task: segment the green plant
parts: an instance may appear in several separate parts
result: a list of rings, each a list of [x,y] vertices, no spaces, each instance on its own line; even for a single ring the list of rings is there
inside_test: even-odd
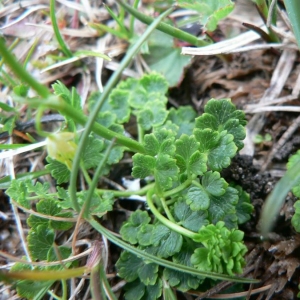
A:
[[[300,25],[300,10],[299,1],[295,0],[285,0],[284,3],[292,26],[294,33],[298,46],[299,49],[300,47],[300,29],[299,31]]]
[[[126,297],[136,299],[148,297],[155,299],[163,293],[172,294],[171,286],[181,290],[196,289],[206,280],[229,280],[237,282],[256,282],[234,276],[242,271],[246,249],[243,243],[243,234],[237,226],[247,221],[253,209],[248,196],[240,187],[229,185],[221,176],[220,172],[230,165],[231,160],[243,146],[245,119],[244,113],[236,109],[229,99],[210,100],[205,107],[205,111],[199,118],[191,107],[184,107],[167,109],[167,97],[168,83],[161,75],[154,73],[135,79],[122,81],[113,89],[121,73],[167,11],[150,26],[139,41],[128,52],[116,73],[111,77],[102,94],[96,92],[89,97],[88,118],[80,104],[80,98],[75,88],[70,91],[60,82],[53,84],[53,95],[43,86],[30,77],[7,50],[1,38],[0,52],[5,61],[19,77],[43,98],[29,98],[21,84],[13,96],[15,100],[37,109],[36,125],[39,133],[46,138],[48,153],[46,171],[57,183],[56,189],[49,192],[49,184],[32,181],[26,177],[11,181],[7,192],[15,205],[31,214],[27,221],[30,228],[27,240],[31,260],[46,261],[46,266],[33,266],[25,260],[17,265],[7,274],[0,274],[6,280],[20,280],[15,283],[18,291],[23,297],[41,299],[46,292],[58,299],[67,299],[67,279],[91,271],[91,278],[98,271],[101,289],[113,299],[114,295],[105,276],[105,267],[101,259],[82,268],[78,268],[76,263],[60,263],[70,257],[74,248],[59,239],[60,233],[69,230],[81,217],[104,236],[124,249],[117,264],[119,274],[128,281]],[[109,173],[112,167],[121,160],[125,151],[133,153],[132,175],[136,178],[147,179],[147,185],[138,191],[120,191],[97,188],[99,178]],[[94,217],[101,218],[112,209],[115,199],[132,196],[136,194],[146,197],[149,211],[136,210],[120,229],[122,240],[102,226]],[[57,133],[42,132],[39,122],[44,110],[56,110],[66,119]],[[123,135],[130,117],[136,118],[137,134],[136,140]],[[49,290],[55,280],[61,280],[61,296],[55,295]],[[87,186],[86,191],[78,190],[77,183],[79,169]],[[86,126],[82,134],[77,131],[80,126]],[[17,112],[4,106],[6,112]],[[69,183],[69,187],[64,189],[64,183]],[[52,261],[58,266],[53,268]],[[5,122],[11,118],[2,118]]]
[[[265,142],[269,142],[272,141],[272,136],[268,133],[267,133],[264,135],[257,134],[254,138],[253,142],[256,144],[261,144]]]
[[[274,188],[268,197],[264,206],[262,212],[260,219],[261,225],[261,230],[264,237],[267,237],[276,219],[288,193],[293,189],[294,194],[297,196],[299,195],[299,191],[297,187],[298,183],[299,185],[300,177],[299,166],[300,168],[299,152],[297,154],[291,157],[288,164],[288,169],[284,176],[277,182]],[[297,224],[298,211],[297,209],[299,204],[296,204],[295,208],[296,210],[296,214],[293,218],[293,224],[296,230],[300,229]]]
[[[73,217],[73,213],[64,210],[82,211],[86,219],[94,226],[93,216],[100,217],[111,210],[116,197],[127,197],[133,194],[146,195],[150,212],[137,210],[122,227],[120,232],[124,240],[155,257],[171,260],[176,264],[199,269],[198,276],[185,274],[178,271],[149,262],[133,250],[134,255],[124,251],[117,265],[121,277],[134,284],[129,284],[126,295],[130,299],[138,299],[143,293],[150,293],[153,300],[162,293],[161,282],[165,280],[180,290],[196,289],[205,277],[237,279],[229,276],[241,272],[244,261],[243,256],[247,250],[242,242],[243,233],[237,229],[238,225],[247,221],[252,210],[248,195],[239,188],[231,186],[221,177],[220,171],[229,166],[231,159],[243,145],[245,119],[243,112],[236,109],[229,99],[211,100],[205,105],[205,113],[195,119],[195,113],[191,107],[182,107],[168,111],[166,107],[167,99],[165,95],[168,86],[164,78],[157,74],[149,74],[139,79],[129,79],[120,83],[110,94],[108,101],[104,103],[93,126],[94,131],[100,138],[93,134],[89,135],[80,159],[80,166],[86,181],[90,186],[90,190],[76,192],[75,203],[68,191],[58,186],[56,192],[49,194],[49,184],[32,184],[30,180],[13,180],[7,193],[20,207],[29,209],[32,201],[38,201],[36,208],[38,215],[31,216],[27,222],[31,228],[28,236],[29,250],[33,259],[45,260],[49,261],[49,256],[54,250],[55,235],[58,230],[67,230],[72,224],[67,219]],[[57,109],[66,117],[65,127],[68,131],[49,135],[47,139],[48,150],[47,169],[58,184],[69,182],[76,150],[76,124],[84,124],[85,120],[78,103],[75,89],[71,94],[61,83],[55,83],[53,87],[55,94],[60,97],[43,102],[43,108],[50,107]],[[139,191],[135,192],[94,189],[93,181],[108,173],[112,165],[118,163],[125,150],[134,152],[132,175],[136,178],[149,178],[149,184]],[[132,115],[136,116],[138,131],[138,142],[122,135],[124,125]],[[101,95],[95,92],[90,98],[90,110],[94,110],[94,105]],[[136,286],[139,281],[139,295],[130,288]],[[90,178],[88,170],[95,169],[94,179]],[[212,258],[205,263],[202,258],[207,256]],[[65,221],[54,221],[59,216]],[[107,140],[115,140],[115,146]],[[38,102],[31,101],[32,106]]]

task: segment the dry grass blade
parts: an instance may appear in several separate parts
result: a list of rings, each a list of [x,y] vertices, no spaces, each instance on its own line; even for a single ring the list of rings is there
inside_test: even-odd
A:
[[[250,31],[247,32],[242,34],[241,34],[234,38],[226,40],[207,46],[199,48],[185,47],[182,48],[182,50],[181,54],[186,55],[214,55],[228,53],[235,50],[236,49],[251,43],[255,41],[260,39],[260,37],[257,33]]]

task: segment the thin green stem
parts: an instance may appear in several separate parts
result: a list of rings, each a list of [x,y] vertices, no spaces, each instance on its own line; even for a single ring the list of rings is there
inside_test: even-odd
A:
[[[119,78],[123,71],[129,64],[134,56],[138,51],[142,45],[148,38],[153,31],[158,25],[162,20],[166,16],[171,13],[172,9],[169,9],[155,20],[147,29],[144,33],[134,45],[130,48],[120,64],[118,70],[113,73],[105,87],[105,88],[98,102],[95,106],[93,111],[89,117],[88,121],[86,124],[86,128],[82,136],[77,149],[74,159],[71,173],[69,190],[70,192],[70,197],[76,201],[76,185],[80,159],[86,145],[89,134],[93,128],[99,127],[103,128],[102,133],[105,129],[108,133],[108,129],[95,122],[97,115],[112,89],[118,82]],[[121,135],[114,133],[113,136],[109,135],[109,140],[115,137],[117,142],[122,141],[130,144],[135,148],[129,147],[134,150],[137,149],[137,152],[144,152],[144,149],[142,145]],[[106,138],[103,134],[102,136]]]
[[[38,135],[42,137],[46,137],[53,133],[50,132],[45,132],[42,128],[41,123],[42,125],[41,119],[43,115],[44,111],[44,107],[43,106],[39,106],[41,107],[38,107],[37,112],[35,118],[35,127]]]
[[[81,161],[80,166],[81,171],[83,174],[84,178],[89,186],[91,186],[89,185],[93,182],[92,181],[87,171],[84,167],[83,163]]]
[[[127,39],[129,34],[129,33],[125,26],[124,27],[124,22],[121,21],[118,17],[109,7],[110,6],[108,6],[104,4],[104,6],[112,18],[116,21],[119,26],[120,29],[117,31],[121,31],[126,37]]]
[[[166,218],[162,215],[160,213],[155,206],[152,199],[153,195],[153,191],[151,189],[147,194],[147,203],[150,209],[157,219],[163,224],[172,230],[189,238],[194,239],[198,236],[198,234],[182,227],[173,222],[172,222]]]
[[[138,135],[138,141],[139,143],[143,143],[144,139],[144,130],[139,123],[137,123]]]
[[[97,263],[99,264],[92,268],[90,275],[90,284],[92,300],[99,300],[106,299],[106,297],[102,287],[99,271],[100,271],[100,263]]]
[[[299,0],[285,0],[284,3],[290,20],[293,30],[295,36],[297,41],[298,46],[300,49],[300,4]]]
[[[7,64],[17,77],[19,77],[22,81],[26,83],[32,88],[43,98],[47,98],[50,94],[49,90],[44,86],[42,85],[31,76],[21,65],[16,59],[12,53],[6,47],[4,38],[0,38],[0,54],[5,63]]]
[[[161,22],[157,27],[156,29],[161,31],[173,37],[178,39],[189,43],[196,46],[204,46],[208,45],[208,43],[186,32],[167,24],[168,23]],[[116,0],[126,11],[132,15],[137,19],[146,24],[151,24],[155,19],[142,13],[120,0]]]
[[[167,216],[170,221],[175,223],[175,220],[172,215],[169,209],[169,208],[166,203],[165,199],[162,197],[159,198],[163,208]]]
[[[63,300],[63,299],[55,294],[50,290],[47,291],[47,292],[53,299],[58,300]]]
[[[1,83],[2,81],[5,86],[11,86],[9,87],[13,88],[19,84],[8,74],[7,73],[7,72],[2,69],[1,72],[3,75],[3,77],[1,77]]]
[[[133,195],[146,195],[146,194],[149,190],[154,188],[155,184],[153,183],[151,183],[137,191],[128,191],[130,190],[122,191],[113,190],[103,189],[98,189],[96,190],[98,194],[103,194],[107,192],[113,193],[115,197],[129,197]]]
[[[100,124],[94,121],[91,125],[91,130],[100,136],[106,139],[111,140],[115,138],[117,143],[126,147],[131,151],[142,153],[145,153],[144,147],[136,141],[132,139],[128,138],[123,135],[110,130]],[[89,122],[90,118],[86,116],[80,111],[74,108],[63,100],[58,98],[54,96],[50,98],[43,102],[43,106],[58,111],[64,115],[69,117],[73,119],[77,123],[83,126]],[[29,104],[36,107],[40,106],[40,101],[36,99],[32,99]],[[79,143],[77,154],[79,151],[78,160],[80,161],[83,148]],[[75,158],[74,163],[75,165]]]
[[[166,198],[171,196],[183,190],[189,186],[190,186],[191,183],[193,179],[191,178],[188,179],[184,182],[175,188],[169,191],[163,193],[163,196]]]
[[[201,271],[194,268],[183,265],[178,264],[158,257],[150,254],[145,251],[132,246],[127,243],[123,241],[97,222],[95,219],[90,219],[86,221],[88,221],[92,227],[94,227],[98,232],[104,236],[109,240],[120,247],[137,256],[141,258],[171,269],[174,270],[187,273],[192,275],[208,277],[214,279],[226,280],[235,282],[250,283],[255,283],[259,282],[258,280],[241,278],[236,276],[232,276],[210,272]]]
[[[63,39],[60,33],[56,18],[55,13],[55,0],[50,0],[50,16],[54,33],[59,45],[60,45],[61,49],[66,56],[69,57],[69,58],[73,56],[72,52],[69,49]]]
[[[93,180],[92,181],[89,185],[89,191],[87,196],[85,200],[85,208],[83,214],[86,218],[88,216],[87,214],[89,213],[92,197],[96,188],[98,183],[98,179],[103,168],[103,167],[107,160],[114,144],[114,139],[109,145],[106,150],[103,157],[98,166],[93,176]]]
[[[98,24],[92,23],[88,25],[90,26],[90,27],[96,30],[102,34],[103,34],[103,31],[106,32],[110,33],[115,36],[121,39],[128,40],[128,36],[122,32],[115,29],[111,28],[110,27],[103,24]]]
[[[63,293],[62,294],[62,300],[67,300],[68,289],[66,280],[61,280]]]
[[[198,182],[200,181],[194,180],[193,179],[192,184],[200,188],[202,188],[201,184]]]
[[[129,25],[130,31],[130,36],[131,38],[134,34],[134,26],[135,18],[132,14],[130,17],[130,27]],[[135,9],[137,9],[138,5],[140,1],[141,0],[134,0],[133,7]]]
[[[107,279],[107,277],[103,266],[101,263],[100,268],[100,278],[102,282],[103,287],[107,296],[110,300],[117,300],[117,298],[113,292],[109,283]]]
[[[36,39],[33,44],[29,50],[27,55],[23,64],[23,67],[26,68],[27,64],[32,56],[34,52],[39,41],[40,40]]]

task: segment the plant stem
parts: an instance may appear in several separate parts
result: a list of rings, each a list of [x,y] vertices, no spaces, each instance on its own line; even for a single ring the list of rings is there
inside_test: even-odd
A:
[[[76,189],[77,177],[79,169],[79,165],[81,157],[81,153],[83,153],[90,131],[94,128],[101,126],[102,132],[106,131],[108,133],[108,129],[95,122],[97,115],[112,89],[118,82],[119,78],[123,71],[129,64],[134,56],[138,51],[142,45],[148,38],[153,31],[158,25],[162,20],[166,16],[171,13],[172,9],[169,9],[164,13],[157,18],[147,29],[139,39],[128,51],[126,55],[119,66],[118,70],[113,73],[105,87],[103,93],[102,93],[98,102],[95,106],[93,111],[90,116],[85,126],[86,126],[85,130],[78,145],[78,147],[74,158],[73,163],[70,179],[70,184],[69,188],[70,196],[75,202],[76,196]],[[126,142],[127,144],[131,144],[131,149],[137,149],[137,152],[144,152],[144,148],[137,142],[124,137],[124,136],[114,133],[112,137],[109,133],[109,140],[115,137],[117,142],[123,141],[122,143]]]
[[[115,14],[107,5],[103,4],[106,9],[110,15],[116,22],[119,26],[119,29],[116,31],[121,31],[124,35],[125,37],[126,35],[126,39],[128,39],[129,33],[124,25],[124,24],[123,20],[120,20],[116,14],[115,16]]]
[[[290,20],[293,30],[295,36],[297,41],[298,46],[300,49],[300,4],[299,0],[285,0],[284,3]]]
[[[256,5],[257,9],[265,24],[267,23],[268,14],[269,12],[269,8],[266,2],[266,0],[255,0]],[[269,32],[269,40],[271,40],[273,42],[277,43],[280,41],[278,37],[270,27],[267,27]]]
[[[22,81],[26,83],[32,88],[43,98],[47,98],[50,94],[49,90],[44,86],[42,85],[31,76],[20,64],[16,59],[12,53],[7,49],[4,38],[0,38],[0,54],[5,63],[7,64],[17,77],[19,77]]]
[[[86,218],[89,212],[90,208],[91,201],[96,187],[98,183],[98,179],[103,168],[103,167],[107,160],[114,144],[114,139],[109,145],[106,150],[103,157],[98,166],[93,176],[93,180],[92,181],[89,185],[89,191],[87,196],[85,200],[85,206],[83,214]]]
[[[158,198],[160,199],[162,206],[168,218],[171,222],[175,223],[175,220],[172,215],[168,207],[164,198],[162,197]]]
[[[163,193],[163,196],[166,198],[171,196],[183,190],[189,186],[193,180],[193,178],[189,178],[191,179],[188,179],[184,182],[175,188],[169,191]]]
[[[29,50],[27,55],[23,64],[23,66],[25,69],[27,65],[35,50],[38,44],[39,40],[37,39],[36,39]]]
[[[134,15],[131,15],[130,18],[130,23],[129,28],[130,36],[131,38],[134,34],[134,23],[135,19]],[[141,0],[134,0],[133,7],[135,9],[137,9],[138,5],[140,1]]]
[[[62,300],[66,300],[67,298],[67,289],[68,291],[66,280],[61,280],[63,293],[61,294],[63,294],[61,298]]]
[[[106,294],[110,300],[117,300],[117,299],[112,290],[110,285],[109,284],[103,265],[101,263],[100,268],[100,278],[102,282],[101,282]]]
[[[58,300],[62,300],[62,298],[53,293],[51,290],[48,290],[47,292],[53,299]]]
[[[144,139],[144,130],[139,123],[137,123],[138,135],[138,141],[139,143],[143,143]]]
[[[145,153],[144,147],[136,141],[132,139],[128,138],[123,135],[110,130],[95,121],[91,126],[92,130],[98,135],[106,139],[111,140],[115,138],[117,143],[126,147],[131,151],[142,153]],[[90,119],[81,112],[74,108],[70,105],[64,101],[56,97],[52,97],[43,102],[43,106],[52,109],[56,110],[69,117],[73,119],[75,122],[84,126]],[[40,106],[41,104],[39,100],[33,99],[28,103],[32,106]],[[81,160],[81,153],[79,157]],[[80,148],[80,154],[82,151]],[[75,165],[75,158],[74,163]]]
[[[55,36],[61,48],[61,49],[66,56],[70,58],[71,57],[73,56],[72,52],[69,49],[63,39],[60,33],[57,22],[55,14],[55,0],[50,0],[50,16]]]
[[[178,225],[177,224],[172,222],[166,218],[162,215],[160,213],[156,208],[154,205],[152,198],[153,194],[153,190],[150,190],[147,194],[147,203],[150,209],[157,219],[166,226],[172,230],[189,238],[193,239],[197,237],[197,233],[195,233]]]
[[[113,193],[115,197],[129,197],[133,195],[146,195],[146,194],[149,190],[154,188],[155,183],[151,183],[137,191],[132,191],[128,190],[124,191],[111,190],[105,189],[96,189],[97,193],[102,194],[109,192]]]
[[[84,163],[79,164],[81,165],[80,168],[85,180],[89,186],[91,186],[89,185],[93,182],[92,181],[88,173],[83,164]]]
[[[208,45],[208,43],[186,32],[167,24],[167,23],[162,22],[157,26],[157,30],[159,30],[173,37],[187,42],[193,45],[198,46],[204,46]],[[142,13],[120,0],[116,1],[129,13],[145,24],[151,24],[155,19]]]

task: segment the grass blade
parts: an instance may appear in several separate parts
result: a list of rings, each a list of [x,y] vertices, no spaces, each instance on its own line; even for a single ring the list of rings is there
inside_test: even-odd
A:
[[[261,232],[265,238],[270,231],[283,204],[285,200],[285,198],[288,193],[300,179],[300,160],[295,165],[290,168],[286,173],[279,181],[271,193],[268,197],[262,211],[260,223],[261,223]]]
[[[300,49],[300,1],[298,0],[286,0],[284,1],[287,12],[296,38],[299,49]]]

